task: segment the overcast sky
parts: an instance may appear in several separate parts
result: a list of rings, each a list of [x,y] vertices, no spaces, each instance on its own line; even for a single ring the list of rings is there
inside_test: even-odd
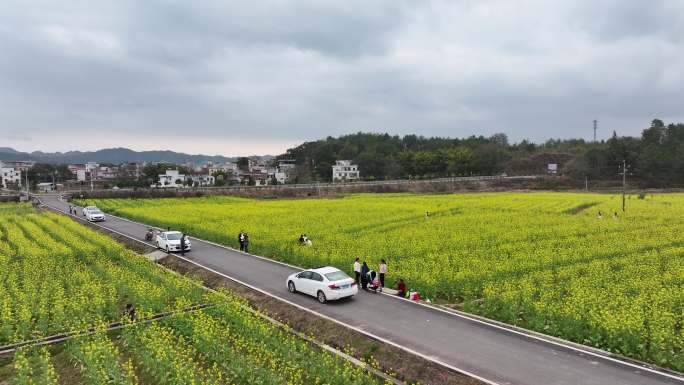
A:
[[[0,9],[0,145],[27,151],[91,150],[119,146],[137,149],[168,149],[187,152],[232,155],[278,153],[302,141],[360,131],[459,137],[504,132],[515,142],[527,138],[537,141],[560,137],[592,137],[591,120],[599,119],[599,137],[608,137],[613,129],[624,135],[638,135],[655,116],[670,122],[684,120],[684,1],[630,0],[374,1],[241,1],[70,0],[66,1],[4,0]]]

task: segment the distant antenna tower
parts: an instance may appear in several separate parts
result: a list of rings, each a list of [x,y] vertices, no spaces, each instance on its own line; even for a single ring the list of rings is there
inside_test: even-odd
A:
[[[596,141],[597,125],[598,121],[596,120],[597,119],[593,120],[593,129],[594,133],[593,140],[595,143]]]

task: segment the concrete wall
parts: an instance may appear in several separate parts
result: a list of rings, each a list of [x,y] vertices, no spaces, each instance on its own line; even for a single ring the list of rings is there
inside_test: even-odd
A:
[[[397,193],[401,192],[424,193],[441,193],[479,191],[541,190],[561,190],[584,188],[573,181],[560,178],[555,178],[531,177],[483,177],[461,178],[445,178],[429,180],[395,181],[324,184],[290,185],[260,186],[240,186],[204,188],[113,190],[77,191],[72,193],[73,198],[81,195],[85,198],[150,198],[173,197],[193,197],[223,195],[263,198],[280,198],[330,197],[342,194],[359,193]]]

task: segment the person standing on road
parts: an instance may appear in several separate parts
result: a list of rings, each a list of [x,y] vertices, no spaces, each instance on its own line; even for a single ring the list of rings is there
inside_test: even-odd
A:
[[[186,240],[186,234],[183,233],[181,237],[180,242],[181,255],[185,256]]]
[[[387,265],[384,259],[381,259],[379,266],[379,271],[378,269],[379,274],[380,288],[380,292],[385,286],[385,275],[387,272]]]
[[[364,261],[361,268],[361,277],[362,289],[367,291],[367,287],[369,279],[369,274],[370,270],[366,262]]]
[[[358,286],[360,284],[361,266],[358,256],[357,258],[356,256],[353,266],[353,268],[355,276],[355,281]]]
[[[245,238],[246,234],[245,233],[242,229],[238,236],[238,238],[240,246],[240,250],[243,251],[244,251],[245,247]]]

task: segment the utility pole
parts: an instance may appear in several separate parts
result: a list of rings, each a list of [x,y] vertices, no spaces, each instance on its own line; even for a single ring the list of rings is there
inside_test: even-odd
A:
[[[588,176],[585,176],[585,190],[588,191]]]
[[[595,143],[597,139],[596,137],[597,131],[597,124],[598,122],[595,118],[593,121],[593,133],[594,131],[593,138],[593,142]]]
[[[626,183],[627,167],[626,160],[623,159],[622,166],[622,173],[621,171],[622,179],[622,209],[623,213],[624,213],[626,209],[625,204],[626,203],[625,198]]]

